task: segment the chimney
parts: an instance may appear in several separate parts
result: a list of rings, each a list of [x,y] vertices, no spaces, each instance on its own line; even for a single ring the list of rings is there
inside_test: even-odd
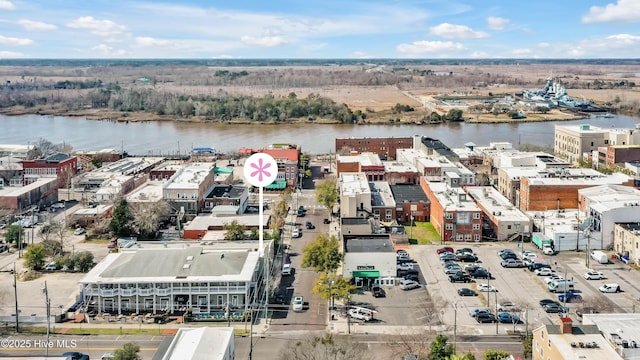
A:
[[[563,334],[571,334],[572,332],[572,319],[568,317],[562,317],[561,319],[560,317],[562,335]]]

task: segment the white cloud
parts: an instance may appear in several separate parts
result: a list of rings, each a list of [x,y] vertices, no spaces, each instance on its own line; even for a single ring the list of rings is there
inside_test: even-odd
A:
[[[351,54],[352,59],[353,58],[366,59],[377,58],[377,56],[376,56],[359,51],[356,51]]]
[[[173,41],[161,39],[157,39],[152,37],[136,37],[135,42],[136,46],[143,47],[148,47],[173,48],[177,47],[177,43],[173,42]]]
[[[102,20],[96,19],[90,16],[84,16],[71,21],[66,24],[69,27],[73,28],[90,30],[92,34],[100,36],[110,36],[120,34],[126,31],[126,26],[118,24],[110,20]]]
[[[0,35],[0,44],[12,46],[25,46],[34,44],[33,40],[27,38],[23,38],[7,37]]]
[[[11,2],[7,0],[0,0],[0,9],[7,10],[11,10],[15,9],[15,5]]]
[[[406,56],[413,56],[426,55],[434,57],[445,57],[452,53],[458,53],[465,50],[464,46],[460,43],[436,41],[417,41],[410,44],[401,44],[396,47],[396,50]]]
[[[212,59],[234,59],[235,57],[231,55],[227,54],[219,54],[221,55],[211,56]]]
[[[603,7],[601,6],[593,6],[589,9],[589,13],[582,17],[582,22],[585,23],[606,22],[619,21],[630,21],[628,22],[640,21],[640,1],[636,0],[617,0],[617,3],[610,3]]]
[[[34,21],[26,19],[21,19],[16,22],[20,25],[22,25],[23,28],[28,31],[48,31],[55,30],[58,28],[55,25],[37,21]]]
[[[472,53],[471,52],[470,57],[475,58],[489,58],[489,54],[487,52],[481,51],[476,51]]]
[[[473,31],[470,27],[463,25],[458,25],[446,23],[441,24],[430,28],[429,34],[438,36],[442,37],[446,39],[473,39],[486,38],[490,36],[486,33],[481,31]]]
[[[487,19],[488,27],[489,29],[494,30],[502,30],[508,25],[510,21],[508,19],[499,17],[488,17]]]
[[[259,37],[245,36],[241,36],[241,40],[244,44],[249,45],[265,47],[275,47],[285,45],[289,42],[281,36],[267,36]]]
[[[101,44],[90,49],[93,50],[91,51],[98,52],[101,56],[110,57],[122,57],[127,55],[127,52],[123,50],[119,49],[115,49],[109,46],[104,44]]]
[[[532,54],[532,50],[527,48],[521,48],[519,49],[515,49],[511,50],[511,55],[518,56],[523,56]]]
[[[25,57],[26,55],[22,53],[18,52],[10,51],[0,51],[0,58],[14,58]]]

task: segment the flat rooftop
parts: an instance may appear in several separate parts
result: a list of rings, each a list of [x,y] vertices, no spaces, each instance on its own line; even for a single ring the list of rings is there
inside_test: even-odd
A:
[[[467,194],[462,188],[449,188],[446,183],[440,182],[428,181],[427,184],[436,197],[436,199],[430,199],[432,203],[437,200],[442,206],[445,211],[481,211],[479,207],[470,199],[469,199]],[[467,198],[464,200],[460,200],[461,197]]]
[[[49,183],[57,182],[57,178],[39,178],[34,182],[28,185],[19,187],[4,186],[4,188],[0,189],[0,197],[13,197],[21,195],[29,192]]]
[[[405,161],[384,161],[383,164],[385,168],[385,172],[390,173],[396,172],[399,173],[408,173],[412,172],[417,173],[417,168],[409,162]]]
[[[255,251],[203,250],[202,246],[193,246],[188,248],[138,249],[134,251],[125,251],[114,254],[109,254],[103,261],[98,264],[82,279],[80,283],[125,283],[148,282],[201,281],[220,281],[225,280],[250,281],[260,254]]]
[[[369,183],[367,177],[365,173],[345,173],[340,173],[340,183],[341,193],[344,195],[355,195],[359,194],[370,193]]]
[[[538,178],[530,179],[529,184],[531,186],[543,185],[548,186],[564,186],[568,185],[579,186],[594,186],[612,184],[621,184],[633,180],[630,177],[621,173],[612,173],[614,174],[605,175],[599,174],[598,177],[587,175],[584,177],[564,177],[542,178]]]
[[[620,208],[640,205],[640,191],[630,186],[616,185],[600,185],[602,186],[597,186],[578,190],[578,193],[588,199],[588,206],[600,212]],[[632,209],[640,213],[640,208]]]
[[[207,176],[212,172],[215,167],[215,163],[199,162],[201,163],[192,163],[184,167],[174,174],[174,176],[165,185],[165,189],[197,189]]]
[[[213,198],[222,198],[220,197],[229,198],[239,198],[248,188],[244,186],[230,185],[214,185],[211,189],[205,196],[206,199]]]
[[[429,202],[428,198],[422,189],[419,185],[403,184],[397,185],[390,185],[391,190],[395,198],[397,205],[406,202],[411,202],[415,203],[420,202]]]
[[[502,221],[529,223],[530,221],[529,217],[510,203],[508,199],[501,194],[494,188],[490,186],[471,186],[466,189],[468,194],[483,208],[497,218]]]
[[[127,201],[132,202],[157,202],[162,200],[163,194],[163,181],[147,181],[142,185],[134,190],[126,196]]]
[[[229,327],[222,328],[210,327],[201,327],[197,328],[180,328],[176,334],[162,360],[181,360],[185,359],[198,360],[223,360],[229,344],[233,342],[233,328]]]
[[[369,182],[371,194],[372,195],[371,200],[372,206],[383,207],[395,207],[396,203],[395,201],[388,182],[384,181]]]
[[[361,236],[363,237],[345,238],[345,252],[355,253],[358,252],[395,252],[392,242],[388,236],[380,237],[373,237]]]
[[[383,166],[382,162],[377,154],[369,152],[364,152],[357,155],[344,156],[338,155],[337,160],[338,162],[347,163],[351,163],[358,162],[362,166]]]

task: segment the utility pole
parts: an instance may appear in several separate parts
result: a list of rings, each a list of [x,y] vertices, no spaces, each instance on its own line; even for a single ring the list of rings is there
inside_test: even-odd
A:
[[[15,309],[15,329],[16,333],[19,333],[19,313],[18,304],[17,283],[17,275],[15,261],[14,264],[13,271],[14,281],[14,285]]]
[[[528,305],[526,305],[525,308],[525,337],[529,336],[528,335],[528,314],[529,316],[528,309]]]
[[[47,283],[45,280],[44,284],[44,288],[42,290],[45,296],[46,309],[47,323],[47,337],[46,352],[45,356],[47,356],[48,358],[49,352],[50,330],[50,299],[48,293]]]
[[[495,301],[496,311],[496,335],[498,335],[499,331],[498,325],[499,327],[499,322],[497,318],[498,310],[497,311],[498,307],[497,296],[497,292],[498,291],[494,292],[495,298],[494,296]]]
[[[454,312],[454,323],[453,342],[453,353],[457,352],[456,351],[457,339],[457,303],[455,303],[453,304]]]

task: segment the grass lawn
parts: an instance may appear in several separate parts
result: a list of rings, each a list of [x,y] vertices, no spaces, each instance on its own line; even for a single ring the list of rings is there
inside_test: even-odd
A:
[[[414,222],[414,226],[406,226],[407,234],[410,235],[409,240],[410,244],[416,244],[421,245],[439,243],[440,241],[440,236],[430,222]]]

